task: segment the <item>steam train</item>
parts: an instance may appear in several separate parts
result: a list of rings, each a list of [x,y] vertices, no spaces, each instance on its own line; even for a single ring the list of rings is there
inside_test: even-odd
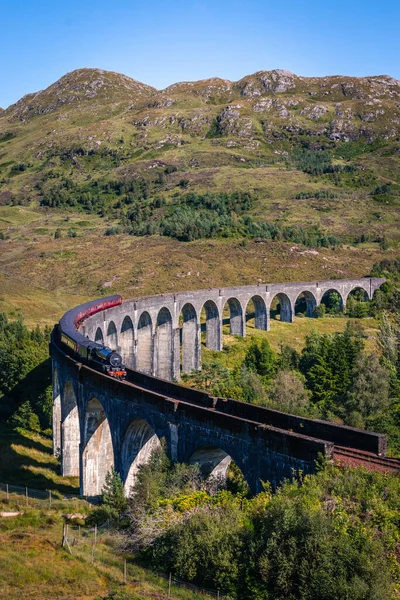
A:
[[[83,321],[90,316],[99,312],[121,304],[122,300],[122,296],[117,295],[106,298],[92,301],[75,308],[69,311],[62,317],[56,330],[59,343],[63,346],[69,354],[73,354],[79,360],[90,367],[117,379],[125,379],[127,374],[120,354],[106,346],[92,341],[78,331],[78,328]]]

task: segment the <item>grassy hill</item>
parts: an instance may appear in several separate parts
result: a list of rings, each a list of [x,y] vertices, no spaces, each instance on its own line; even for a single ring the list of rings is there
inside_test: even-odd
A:
[[[116,291],[131,296],[218,285],[365,275],[384,256],[397,254],[399,239],[400,163],[400,83],[388,76],[358,78],[344,77],[304,78],[285,71],[261,71],[236,82],[215,78],[203,81],[178,83],[160,91],[122,75],[97,69],[81,69],[68,74],[43,91],[29,94],[0,114],[0,310],[22,311],[32,323],[53,322],[67,307],[92,296]]]
[[[161,92],[118,74],[95,69],[81,69],[68,74],[42,92],[27,95],[0,114],[0,200],[2,204],[35,202],[49,206],[72,205],[87,211],[127,218],[134,225],[139,216],[131,212],[138,204],[147,207],[148,218],[157,224],[169,209],[168,204],[180,202],[185,193],[207,194],[251,192],[253,202],[243,210],[257,219],[317,227],[353,238],[363,233],[395,237],[395,218],[400,190],[399,160],[400,110],[400,84],[387,76],[360,78],[339,77],[305,78],[283,71],[259,72],[235,83],[218,79],[176,84]],[[148,203],[156,197],[167,203],[167,208]]]

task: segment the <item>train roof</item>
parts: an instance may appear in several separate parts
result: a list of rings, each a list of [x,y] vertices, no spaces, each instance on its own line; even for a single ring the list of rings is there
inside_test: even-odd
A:
[[[66,312],[59,321],[61,332],[67,335],[74,341],[85,346],[91,344],[99,347],[103,346],[88,339],[78,331],[79,324],[90,316],[99,312],[118,305],[122,304],[122,297],[119,295],[114,295],[108,297],[90,301],[74,308]]]

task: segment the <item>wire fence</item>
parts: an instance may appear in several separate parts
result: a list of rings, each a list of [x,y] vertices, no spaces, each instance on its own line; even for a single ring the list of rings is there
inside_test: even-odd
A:
[[[72,555],[76,554],[85,559],[92,564],[101,563],[110,565],[110,560],[104,557],[100,544],[105,544],[110,533],[110,522],[106,521],[102,526],[95,526],[89,529],[80,527],[79,525],[71,525],[65,524],[63,528],[62,541],[62,546]],[[172,574],[157,573],[147,571],[154,577],[160,578],[164,581],[168,590],[167,598],[171,599],[172,586],[188,589],[200,595],[227,600],[235,600],[233,597],[222,594],[217,590],[202,588],[195,585],[172,576]],[[134,585],[138,588],[139,594],[142,583],[138,578],[137,573],[133,573],[134,565],[130,564],[128,560],[120,555],[116,555],[112,566],[119,568],[122,582],[126,584]]]
[[[48,500],[51,506],[52,501],[67,500],[79,500],[88,501],[87,498],[77,495],[62,494],[62,493],[49,490],[41,490],[35,489],[25,486],[21,486],[0,482],[0,492],[4,493],[7,499],[13,494],[25,497],[28,502],[29,499]]]
[[[116,554],[113,560],[110,559],[109,552],[104,553],[100,544],[107,544],[107,539],[113,535],[114,525],[107,520],[103,525],[90,528],[70,523],[64,523],[60,541],[63,548],[72,555],[93,564],[102,564],[106,567],[116,568],[119,572],[123,583],[132,585],[137,588],[140,594],[143,583],[134,572],[135,566],[126,559]],[[48,501],[50,507],[58,501],[87,501],[87,499],[78,495],[74,495],[55,493],[50,490],[41,490],[0,482],[0,490],[8,501],[14,494],[24,499],[28,507],[31,500]],[[222,594],[218,591],[200,587],[172,576],[145,569],[149,577],[156,577],[164,581],[168,592],[166,598],[170,599],[173,586],[193,591],[197,594],[212,598],[220,598],[226,600],[235,600],[230,596]]]

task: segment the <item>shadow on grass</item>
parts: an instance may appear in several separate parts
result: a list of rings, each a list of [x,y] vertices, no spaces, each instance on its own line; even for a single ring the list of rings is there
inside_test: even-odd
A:
[[[5,423],[0,423],[0,482],[33,488],[33,489],[57,491],[63,494],[79,494],[78,478],[62,478],[59,474],[60,469],[59,462],[53,455],[51,447],[47,446],[39,440],[32,440],[20,430],[18,431]],[[12,445],[18,445],[41,452],[43,456],[43,462],[31,456],[18,453]],[[33,469],[42,469],[44,473],[36,473]]]
[[[35,450],[45,453],[49,453],[51,446],[52,445],[48,443],[46,444],[44,439],[31,439],[31,435],[32,436],[37,434],[31,433],[27,433],[26,435],[21,433],[10,425],[4,423],[0,423],[0,449],[3,438],[3,435],[6,436],[10,443],[19,445],[24,447],[28,449]],[[0,465],[1,463],[1,457],[0,459]]]

